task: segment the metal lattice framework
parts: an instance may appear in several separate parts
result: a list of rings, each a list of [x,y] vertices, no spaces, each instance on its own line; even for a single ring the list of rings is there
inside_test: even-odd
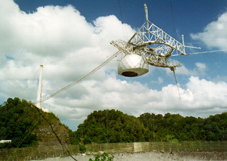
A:
[[[167,67],[174,71],[177,66],[182,65],[177,61],[173,60],[169,58],[175,50],[178,54],[182,55],[186,55],[184,41],[181,43],[175,39],[158,27],[152,23],[148,20],[148,13],[146,4],[144,4],[145,9],[146,21],[135,34],[131,37],[129,41],[127,42],[121,40],[113,41],[110,43],[113,45],[125,54],[132,54],[132,53],[140,55],[146,60],[148,64],[159,67]]]
[[[185,53],[185,49],[184,45],[169,35],[161,29],[152,23],[148,20],[142,25],[142,26],[132,37],[129,41],[131,43],[139,46],[145,44],[149,45],[154,44],[160,44],[163,46],[161,47],[167,46],[170,48],[171,48],[178,51],[182,55],[186,55]],[[146,47],[149,48],[149,46]]]

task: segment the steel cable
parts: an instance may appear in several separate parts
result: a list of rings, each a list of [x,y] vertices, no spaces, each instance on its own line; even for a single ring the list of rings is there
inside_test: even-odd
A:
[[[117,55],[121,53],[119,50],[118,52],[117,52],[110,57],[97,67],[90,72],[85,75],[72,83],[62,88],[49,96],[34,103],[35,104],[39,102],[43,102],[46,101],[60,93],[66,90],[79,83],[96,72],[108,63],[114,58],[118,56]]]

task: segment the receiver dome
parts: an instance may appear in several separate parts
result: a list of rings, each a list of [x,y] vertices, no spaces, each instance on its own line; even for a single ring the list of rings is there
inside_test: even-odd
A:
[[[149,67],[147,63],[143,58],[142,56],[135,54],[128,54],[119,62],[118,67],[118,74],[124,76],[129,77],[133,77],[140,76],[148,72],[149,71]]]

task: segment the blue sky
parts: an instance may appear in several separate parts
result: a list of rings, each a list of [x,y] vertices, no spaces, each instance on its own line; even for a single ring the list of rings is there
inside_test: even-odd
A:
[[[117,75],[118,57],[112,61],[99,71],[81,83],[42,103],[42,107],[55,113],[61,120],[73,130],[93,111],[114,108],[129,114],[137,116],[145,112],[160,114],[171,113],[178,113],[184,116],[207,117],[212,114],[225,112],[227,105],[227,74],[226,70],[227,48],[226,44],[227,38],[227,0],[192,0],[188,1],[176,0],[144,0],[148,7],[148,16],[150,21],[181,42],[181,35],[184,35],[186,45],[201,47],[201,50],[187,48],[185,52],[190,53],[205,52],[200,54],[172,57],[183,65],[177,68],[176,73],[181,99],[179,97],[174,77],[170,70],[151,66],[148,74],[134,78],[128,78]],[[40,63],[44,65],[43,78],[43,97],[46,97],[78,79],[93,69],[117,51],[109,41],[121,39],[127,41],[145,21],[143,1],[133,0],[117,0],[107,1],[101,0],[97,1],[91,0],[41,0],[37,1],[19,0],[1,0],[0,5],[0,14],[1,18],[0,25],[0,37],[1,41],[0,48],[1,63],[0,77],[1,81],[0,90],[0,98],[1,104],[10,97],[15,97],[35,101],[38,86],[39,68]]]

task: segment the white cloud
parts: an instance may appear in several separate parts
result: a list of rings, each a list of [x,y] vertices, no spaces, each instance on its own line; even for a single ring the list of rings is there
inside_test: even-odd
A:
[[[124,27],[131,36],[134,32],[129,25],[123,24],[113,15],[104,17],[100,17],[95,20],[93,24],[87,22],[85,18],[74,7],[70,5],[64,7],[56,6],[46,6],[37,8],[37,11],[28,14],[20,10],[18,6],[11,0],[2,0],[0,3],[1,12],[0,13],[1,18],[0,25],[1,30],[0,35],[1,42],[0,46],[1,60],[2,60],[0,74],[1,80],[21,80],[34,79],[34,73],[38,78],[38,73],[36,73],[40,64],[44,64],[44,80],[49,81],[49,88],[55,89],[57,83],[59,88],[74,81],[92,70],[117,51],[114,47],[110,45],[110,41],[118,38],[123,39],[127,39],[122,30]],[[101,79],[105,78],[105,71],[109,69],[115,69],[117,61],[113,61],[106,66],[90,79]],[[24,80],[24,85],[27,83]],[[0,90],[3,92],[8,92],[6,91]]]
[[[9,31],[7,31],[8,35],[4,35],[4,43],[10,43],[9,45],[16,48],[26,52],[31,52],[34,54],[49,56],[58,56],[66,53],[66,52],[74,50],[88,45],[92,41],[88,38],[93,31],[92,26],[86,22],[85,18],[77,11],[71,6],[64,7],[54,6],[46,6],[37,8],[37,12],[31,14],[27,14],[23,12],[19,11],[12,14],[6,13],[2,13],[1,17],[4,16],[8,18],[3,21],[4,25],[8,24],[9,28],[4,29]],[[80,35],[80,38],[77,36]]]
[[[227,50],[227,45],[226,47],[227,39],[227,12],[220,15],[220,16],[217,20],[210,23],[206,26],[203,32],[195,34],[191,34],[191,37],[196,40],[200,40],[204,43],[209,47],[212,48],[212,47],[216,47],[223,50]]]
[[[181,99],[180,98],[176,85],[168,84],[170,85],[165,86],[159,91],[151,89],[138,82],[129,82],[117,79],[115,74],[111,74],[105,79],[101,81],[88,80],[81,83],[83,87],[84,92],[80,91],[82,96],[81,97],[69,98],[53,98],[51,103],[47,102],[43,103],[46,108],[53,107],[55,113],[63,118],[69,117],[68,119],[83,121],[85,115],[87,115],[94,110],[113,109],[111,108],[117,109],[126,113],[138,116],[142,113],[146,112],[163,113],[170,112],[175,113],[179,113],[183,115],[190,115],[203,117],[207,117],[212,114],[224,112],[227,105],[227,83],[223,82],[216,83],[195,77],[191,77],[186,85],[186,89],[179,88]]]
[[[218,76],[214,78],[213,81],[214,82],[216,83],[221,82],[226,82],[227,80],[227,76],[223,76],[217,75]]]
[[[1,80],[0,89],[0,98],[4,101],[5,101],[10,97],[18,97],[22,99],[32,100],[36,98],[38,83],[38,81],[36,80],[20,80],[16,79],[14,80]]]
[[[162,84],[163,83],[163,79],[160,77],[159,76],[157,81],[151,81],[151,83],[155,83]]]
[[[163,83],[163,79],[160,77],[158,77],[158,83],[161,84]]]
[[[186,106],[185,107],[193,109],[200,109],[204,110],[205,113],[206,111],[207,110],[213,109],[215,108],[220,109],[215,112],[217,112],[226,108],[227,104],[226,97],[227,99],[227,83],[223,82],[220,82],[216,83],[202,79],[201,80],[197,77],[191,77],[189,82],[187,84],[187,88],[191,94],[192,95],[190,95],[187,94],[182,96],[187,97],[192,101],[187,102],[189,103],[185,102]]]

